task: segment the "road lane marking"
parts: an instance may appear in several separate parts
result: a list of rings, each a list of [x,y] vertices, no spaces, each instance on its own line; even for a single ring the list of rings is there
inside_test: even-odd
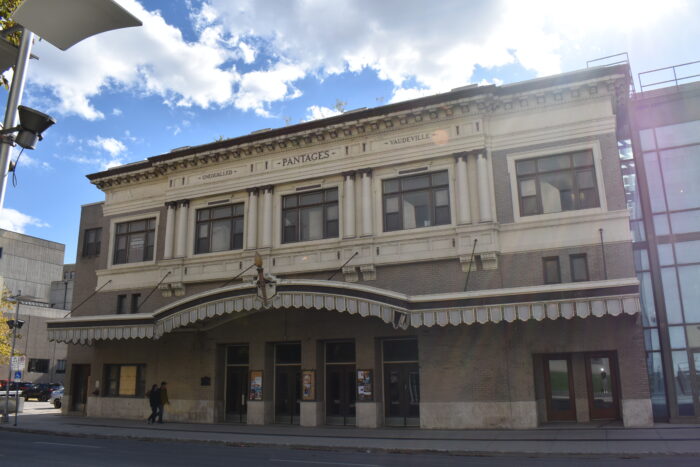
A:
[[[53,445],[59,446],[76,447],[99,449],[102,447],[100,446],[89,445],[77,444],[64,443],[52,442],[35,442],[32,444]]]
[[[270,462],[284,462],[291,463],[314,464],[333,465],[344,466],[367,467],[383,467],[377,464],[369,464],[351,463],[335,462],[317,461],[299,460],[277,459],[269,459]]]

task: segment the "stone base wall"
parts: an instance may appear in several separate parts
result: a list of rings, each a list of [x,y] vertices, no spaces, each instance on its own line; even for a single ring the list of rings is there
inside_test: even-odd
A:
[[[324,342],[342,340],[355,341],[357,369],[373,369],[373,401],[356,403],[356,425],[363,428],[374,428],[384,425],[384,393],[382,343],[384,339],[408,338],[417,339],[420,388],[420,426],[424,428],[465,429],[490,428],[526,429],[547,422],[542,355],[569,354],[572,358],[578,422],[589,420],[584,358],[587,352],[609,352],[617,359],[620,384],[621,418],[626,426],[649,426],[652,420],[642,335],[637,316],[575,318],[522,323],[507,323],[397,330],[376,318],[322,311],[279,310],[261,312],[226,321],[205,331],[167,334],[157,341],[148,340],[100,342],[91,347],[76,346],[70,363],[91,363],[90,388],[105,386],[104,366],[108,364],[144,364],[146,384],[167,380],[172,404],[165,409],[165,420],[214,424],[225,420],[226,345],[247,344],[250,352],[248,371],[263,371],[263,401],[247,401],[247,423],[253,425],[274,424],[275,385],[274,342],[300,342],[302,348],[300,368],[316,371],[316,401],[301,403],[300,425],[318,426],[325,424]],[[150,412],[147,398],[88,397],[87,416],[138,419],[147,417]],[[71,390],[68,386],[64,402],[69,405]]]
[[[446,403],[430,402],[420,404],[420,414],[421,428],[464,429],[504,429],[524,429],[537,427],[537,406],[535,401],[518,401],[516,402],[450,402]]]
[[[146,419],[152,412],[147,398],[94,397],[88,397],[87,408],[87,416],[94,417],[130,419]],[[215,405],[213,401],[171,399],[170,403],[164,407],[164,421],[198,423],[215,423]]]

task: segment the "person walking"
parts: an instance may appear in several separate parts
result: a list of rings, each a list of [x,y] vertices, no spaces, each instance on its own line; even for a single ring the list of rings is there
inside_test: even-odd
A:
[[[151,409],[151,413],[147,420],[147,424],[155,423],[159,411],[160,401],[160,393],[157,384],[153,384],[147,395]]]
[[[167,389],[167,383],[163,381],[159,389],[159,396],[158,419],[158,423],[162,424],[163,423],[164,406],[169,404]]]

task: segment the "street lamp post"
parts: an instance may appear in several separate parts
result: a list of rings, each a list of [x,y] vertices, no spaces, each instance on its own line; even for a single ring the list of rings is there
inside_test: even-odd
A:
[[[5,411],[4,414],[3,423],[9,423],[9,396],[10,384],[14,381],[13,374],[12,361],[14,354],[16,344],[17,330],[21,328],[24,323],[23,321],[19,320],[19,309],[20,303],[18,298],[20,294],[14,298],[16,302],[15,315],[15,319],[7,322],[13,332],[10,361],[8,372],[8,378],[6,384]],[[15,408],[16,412],[15,417],[15,427],[17,424],[17,415],[19,399],[18,389],[15,389]]]
[[[15,127],[17,116],[17,108],[21,102],[26,79],[26,74],[31,54],[32,43],[35,34],[23,27],[20,47],[18,53],[17,61],[7,102],[3,125],[4,129]],[[10,163],[10,150],[13,144],[1,138],[0,143],[0,170],[2,170],[0,185],[0,209],[4,207],[4,202]]]
[[[17,109],[22,97],[35,32],[40,37],[62,50],[66,50],[75,44],[91,36],[111,30],[130,27],[141,26],[142,22],[113,0],[24,0],[11,15],[11,19],[21,26],[22,36],[4,119],[3,131],[7,132],[16,125]],[[3,208],[10,162],[11,141],[1,141],[0,149],[0,209]],[[50,120],[54,123],[50,116],[39,114]],[[41,130],[37,134],[40,140]],[[22,145],[33,149],[33,146]],[[23,145],[18,138],[17,143]]]

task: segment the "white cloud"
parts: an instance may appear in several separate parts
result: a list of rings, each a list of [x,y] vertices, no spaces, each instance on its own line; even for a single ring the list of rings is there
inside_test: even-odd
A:
[[[126,146],[120,141],[114,138],[106,138],[98,136],[94,139],[88,141],[88,145],[94,147],[99,148],[107,152],[113,157],[117,156],[122,153],[126,150]]]
[[[329,117],[341,114],[339,110],[326,107],[313,105],[307,108],[307,113],[304,121],[310,121]]]
[[[53,96],[51,111],[95,120],[105,117],[93,99],[106,90],[158,96],[170,106],[210,108],[231,106],[263,116],[272,116],[271,104],[301,96],[298,80],[312,76],[321,80],[332,74],[372,69],[380,79],[389,81],[395,90],[392,102],[423,94],[432,94],[469,84],[477,67],[491,69],[517,63],[539,75],[558,73],[567,61],[570,67],[583,67],[592,54],[618,43],[621,48],[646,41],[629,41],[630,34],[639,31],[647,37],[664,36],[658,32],[673,29],[671,21],[680,16],[680,7],[698,8],[685,0],[667,0],[660,10],[655,0],[591,0],[583,6],[559,0],[440,0],[384,0],[289,1],[269,0],[205,0],[197,4],[187,2],[196,37],[186,41],[179,29],[166,23],[159,11],[148,11],[136,0],[119,0],[120,4],[144,21],[142,27],[113,31],[92,37],[63,52],[42,41],[35,48],[41,60],[32,63],[30,83],[48,88]],[[694,12],[684,12],[690,18]]]
[[[105,114],[93,104],[92,99],[106,89],[132,90],[139,93],[161,96],[166,103],[176,106],[198,106],[203,108],[230,103],[233,96],[233,85],[238,79],[237,71],[224,65],[234,54],[218,39],[222,31],[215,27],[204,28],[196,42],[186,42],[178,29],[166,23],[159,13],[146,11],[136,0],[119,0],[121,5],[143,21],[143,26],[107,32],[85,40],[66,51],[61,51],[42,41],[37,44],[35,51],[42,59],[33,64],[29,79],[34,84],[49,88],[55,97],[52,111],[64,114],[76,114],[89,120],[102,119]]]
[[[518,63],[540,76],[560,72],[564,60],[574,55],[575,67],[584,68],[586,59],[596,58],[570,54],[578,44],[601,43],[603,37],[623,38],[633,30],[648,30],[653,22],[658,28],[661,20],[673,18],[684,0],[669,0],[661,10],[650,0],[626,0],[620,1],[592,0],[584,6],[558,0],[536,0],[525,2],[521,0],[443,0],[439,2],[419,0],[391,1],[362,0],[312,1],[240,0],[236,2],[225,0],[209,0],[205,5],[206,17],[243,38],[266,41],[269,55],[300,70],[306,75],[314,74],[322,78],[328,74],[373,69],[380,78],[391,82],[395,90],[393,101],[444,91],[469,84],[477,66],[487,69]],[[627,21],[631,13],[636,21]],[[620,41],[623,49],[627,42]]]
[[[112,113],[113,116],[121,116],[123,112],[122,111],[121,109],[117,108],[113,108]]]
[[[31,226],[43,228],[48,227],[50,225],[36,218],[22,213],[16,210],[8,208],[4,208],[0,210],[0,228],[20,233],[24,233],[27,226]]]
[[[38,168],[46,170],[52,169],[52,166],[48,162],[40,160],[35,159],[25,154],[21,154],[23,155],[19,159],[18,170],[21,170],[22,166]]]
[[[404,101],[435,94],[428,89],[410,88],[394,88],[393,95],[389,103],[392,103]]]
[[[243,55],[244,61],[247,64],[253,63],[255,59],[256,53],[254,48],[248,44],[244,42],[239,42],[239,46]]]
[[[268,106],[272,102],[295,98],[301,96],[301,91],[295,88],[292,83],[306,74],[302,67],[279,62],[270,69],[261,71],[253,71],[242,75],[239,89],[234,101],[236,107],[242,110],[253,110],[260,116],[270,116]]]

